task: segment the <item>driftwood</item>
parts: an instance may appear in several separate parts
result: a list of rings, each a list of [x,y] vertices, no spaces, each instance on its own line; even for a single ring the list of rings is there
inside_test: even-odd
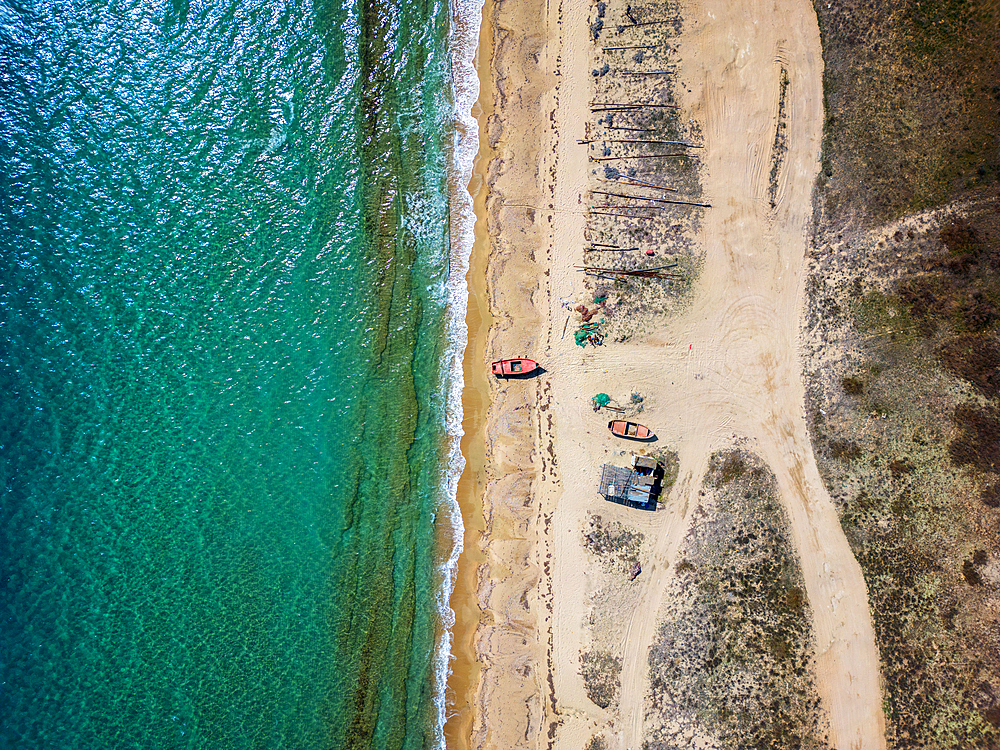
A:
[[[656,129],[650,128],[638,128],[615,126],[607,126],[607,130],[617,130],[639,132],[656,132]]]
[[[650,71],[633,71],[629,70],[617,71],[621,75],[670,75],[674,73],[673,69],[668,70]]]

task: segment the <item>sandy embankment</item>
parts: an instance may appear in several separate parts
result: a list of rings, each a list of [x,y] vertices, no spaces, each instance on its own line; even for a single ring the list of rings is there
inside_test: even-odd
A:
[[[581,0],[552,4],[521,0],[489,7],[494,45],[491,62],[497,117],[490,117],[485,133],[496,154],[489,165],[485,211],[491,238],[487,290],[494,322],[482,357],[529,356],[542,361],[548,371],[538,378],[495,384],[487,419],[483,551],[478,594],[483,612],[474,641],[481,670],[471,731],[473,747],[580,747],[598,731],[621,748],[642,746],[650,647],[665,586],[695,508],[710,452],[738,443],[764,458],[776,476],[805,579],[817,645],[817,688],[829,715],[832,747],[884,748],[878,663],[865,586],[816,469],[803,417],[803,394],[797,350],[807,226],[822,129],[821,58],[815,16],[807,0],[732,3],[710,0],[685,4],[678,77],[686,86],[680,102],[704,132],[703,198],[715,207],[706,213],[699,238],[706,260],[690,308],[661,327],[654,339],[582,349],[562,333],[566,314],[559,301],[583,290],[582,280],[573,270],[584,243],[589,169],[583,139],[590,93],[589,4]],[[619,706],[601,710],[588,699],[579,670],[596,571],[579,541],[589,511],[625,520],[652,540],[637,582],[606,637],[617,642],[623,665]],[[600,464],[621,450],[588,405],[591,394],[637,388],[647,395],[643,418],[680,457],[681,473],[663,511],[641,517],[601,501],[595,490]],[[770,168],[783,70],[787,75],[786,152],[773,179]]]

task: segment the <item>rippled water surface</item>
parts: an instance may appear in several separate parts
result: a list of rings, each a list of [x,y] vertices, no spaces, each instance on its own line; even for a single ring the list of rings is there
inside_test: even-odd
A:
[[[4,480],[0,511],[0,746],[7,748],[345,748],[431,746],[438,733],[435,652],[442,555],[434,529],[442,509],[448,250],[446,170],[449,122],[448,6],[429,3],[15,2],[0,0],[0,469]]]

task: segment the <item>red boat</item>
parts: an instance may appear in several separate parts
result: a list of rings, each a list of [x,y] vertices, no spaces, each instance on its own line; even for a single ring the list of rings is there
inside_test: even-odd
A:
[[[495,376],[499,377],[518,376],[527,374],[532,372],[539,368],[539,365],[533,360],[525,358],[517,359],[503,359],[492,363],[492,371]]]
[[[613,420],[608,423],[608,427],[614,435],[639,440],[645,440],[653,438],[654,434],[645,426],[635,423],[622,420]]]

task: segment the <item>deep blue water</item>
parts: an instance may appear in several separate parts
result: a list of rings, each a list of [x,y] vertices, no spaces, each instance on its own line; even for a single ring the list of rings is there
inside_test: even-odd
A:
[[[435,660],[442,554],[437,524],[444,509],[448,245],[448,141],[452,115],[447,50],[449,6],[432,2],[18,2],[0,0],[0,571],[0,748],[417,748],[437,743]]]

